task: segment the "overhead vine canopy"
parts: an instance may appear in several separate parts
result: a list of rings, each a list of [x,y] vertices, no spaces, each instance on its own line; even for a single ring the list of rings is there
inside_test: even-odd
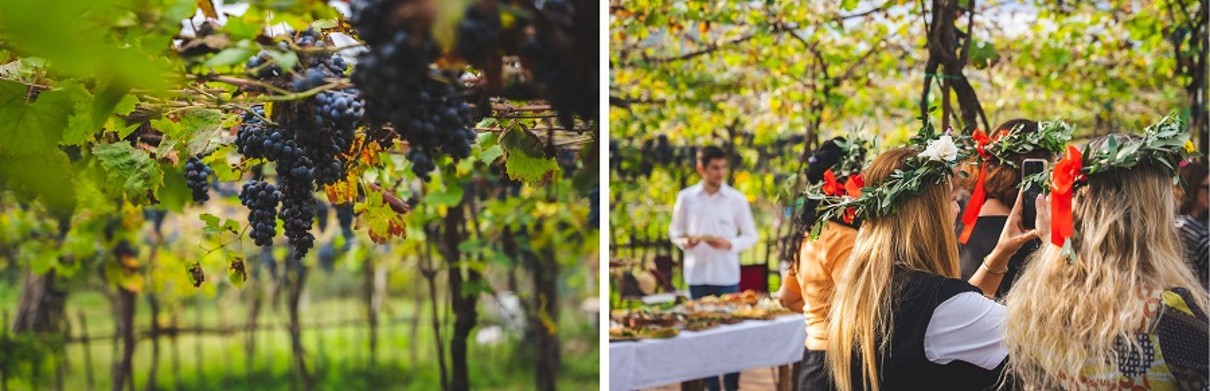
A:
[[[492,164],[501,161],[509,177],[537,185],[549,182],[559,169],[555,154],[593,149],[597,116],[595,95],[574,80],[596,80],[595,37],[587,35],[597,18],[559,2],[431,1],[356,1],[334,7],[322,2],[275,3],[217,9],[212,2],[191,0],[103,1],[72,0],[51,2],[17,1],[0,4],[0,180],[0,185],[27,200],[36,200],[66,219],[91,197],[180,209],[189,197],[181,195],[182,174],[199,193],[193,198],[205,202],[205,181],[264,180],[264,165],[276,169],[277,187],[258,187],[241,200],[262,212],[261,226],[250,220],[251,233],[266,243],[276,232],[270,211],[285,220],[284,230],[300,256],[306,253],[314,191],[323,192],[332,203],[361,202],[357,211],[393,206],[396,213],[407,212],[395,196],[381,190],[415,179],[428,181],[432,172],[456,175],[454,163],[467,159]],[[382,192],[389,202],[365,206],[370,192]],[[404,233],[399,227],[371,233],[376,240]],[[254,202],[258,194],[275,194],[273,202]],[[367,222],[371,230],[392,224]]]

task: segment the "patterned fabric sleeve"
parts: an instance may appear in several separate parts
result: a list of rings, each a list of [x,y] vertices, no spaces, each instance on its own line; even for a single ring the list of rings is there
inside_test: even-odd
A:
[[[1163,354],[1163,358],[1177,383],[1178,389],[1187,390],[1202,390],[1210,386],[1210,336],[1208,330],[1210,323],[1204,310],[1196,305],[1189,291],[1183,288],[1176,288],[1164,292],[1162,298],[1164,308],[1156,329],[1156,335]]]
[[[1197,275],[1204,288],[1210,289],[1210,253],[1210,233],[1205,224],[1190,216],[1180,215],[1176,220],[1176,225],[1186,252],[1186,258]]]

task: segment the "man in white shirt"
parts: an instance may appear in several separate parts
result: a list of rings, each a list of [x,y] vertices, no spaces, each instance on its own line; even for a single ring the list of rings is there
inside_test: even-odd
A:
[[[695,299],[707,296],[738,292],[740,277],[739,253],[753,246],[758,239],[748,200],[742,193],[724,183],[727,171],[727,160],[725,152],[720,148],[709,145],[698,152],[696,170],[703,177],[700,183],[680,191],[677,197],[669,230],[669,236],[674,244],[685,252],[683,277],[689,287],[691,297]],[[726,390],[738,390],[739,373],[723,375]],[[711,391],[720,390],[719,381],[716,377],[705,379],[706,389]]]

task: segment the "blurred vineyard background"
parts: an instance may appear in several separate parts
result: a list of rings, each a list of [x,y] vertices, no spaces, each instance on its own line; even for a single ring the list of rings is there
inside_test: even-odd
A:
[[[0,1],[0,323],[0,390],[582,390],[598,388],[598,166],[598,5],[588,1],[401,0],[325,1],[118,0]]]
[[[932,108],[931,121],[956,130],[987,129],[1009,119],[1064,120],[1077,125],[1077,142],[1111,132],[1136,132],[1170,112],[1179,113],[1193,129],[1201,151],[1207,148],[1207,16],[1210,6],[1206,0],[1098,1],[891,0],[686,2],[653,0],[638,2],[610,1],[610,244],[615,286],[628,274],[667,267],[681,258],[665,238],[676,192],[699,181],[692,165],[697,146],[725,145],[732,153],[728,183],[748,196],[763,243],[741,255],[745,277],[741,285],[777,289],[782,261],[797,245],[791,222],[800,173],[811,150],[827,139],[852,133],[875,140],[879,147],[895,146],[920,127],[919,118]],[[670,284],[683,289],[679,272],[672,272]]]

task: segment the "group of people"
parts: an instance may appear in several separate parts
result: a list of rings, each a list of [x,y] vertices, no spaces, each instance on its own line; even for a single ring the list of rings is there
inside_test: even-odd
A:
[[[805,314],[807,334],[799,381],[801,390],[1167,389],[1210,390],[1210,324],[1205,311],[1210,300],[1207,243],[1208,180],[1206,159],[1196,159],[1185,125],[1170,117],[1138,134],[1112,134],[1091,140],[1082,150],[1069,144],[1072,128],[1060,122],[1008,121],[990,132],[961,136],[926,127],[905,146],[887,149],[867,163],[864,144],[838,137],[823,144],[807,163],[808,196],[799,221],[804,237],[777,294],[787,308]],[[703,148],[697,164],[704,181],[679,193],[669,233],[677,246],[685,250],[685,277],[693,297],[736,291],[739,278],[737,254],[756,242],[755,228],[746,199],[723,182],[726,160],[722,150]],[[706,380],[707,389],[738,389],[738,373]],[[1022,168],[1028,160],[1046,162],[1044,173],[1024,178]],[[1026,199],[1025,187],[1045,190]]]

